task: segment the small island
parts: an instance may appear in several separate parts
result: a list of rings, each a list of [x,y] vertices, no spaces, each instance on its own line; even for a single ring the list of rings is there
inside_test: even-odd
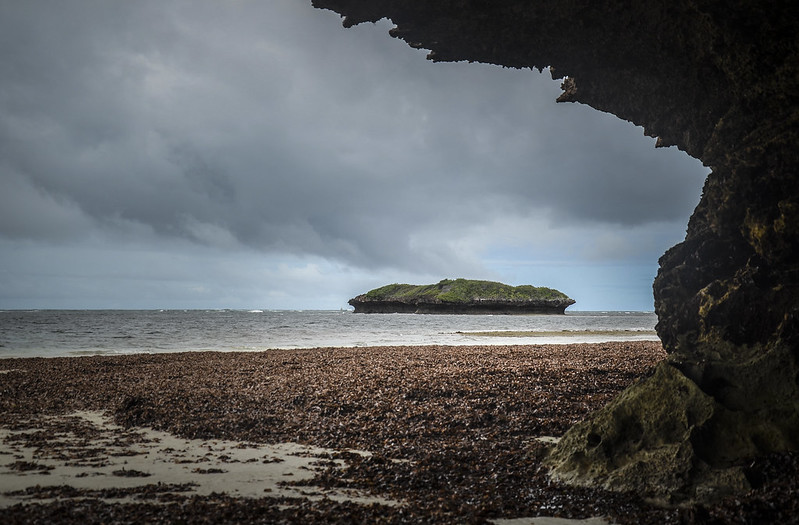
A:
[[[392,284],[375,289],[351,299],[348,303],[355,308],[355,313],[410,313],[443,314],[564,314],[567,307],[576,302],[560,291],[549,288],[528,285],[512,286],[497,282],[461,279],[445,279],[436,284],[426,285]]]

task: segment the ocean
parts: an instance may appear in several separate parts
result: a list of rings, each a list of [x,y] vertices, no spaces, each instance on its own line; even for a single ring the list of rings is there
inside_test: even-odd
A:
[[[195,351],[263,351],[282,349],[326,347],[358,347],[404,345],[461,345],[556,344],[634,340],[658,340],[654,330],[656,315],[651,312],[568,312],[564,315],[433,315],[403,314],[356,314],[349,311],[181,310],[10,310],[0,312],[0,357],[43,357]]]

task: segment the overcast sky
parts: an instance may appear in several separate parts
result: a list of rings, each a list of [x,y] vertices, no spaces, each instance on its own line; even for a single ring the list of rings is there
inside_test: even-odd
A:
[[[388,36],[390,21],[344,29],[337,14],[311,8],[310,0],[214,1],[0,1],[0,308],[200,308],[339,309],[357,294],[393,281],[423,284],[461,277],[554,287],[575,298],[577,310],[652,310],[652,284],[660,254],[682,239],[708,169],[675,148],[657,149],[641,128],[581,105],[555,103],[560,84],[536,70],[512,70],[484,64],[432,64],[425,53]]]

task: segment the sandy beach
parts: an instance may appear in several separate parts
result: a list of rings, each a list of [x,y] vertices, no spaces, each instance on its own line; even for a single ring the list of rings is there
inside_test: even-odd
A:
[[[541,524],[565,522],[548,518],[583,520],[583,524],[620,523],[789,523],[799,521],[799,458],[785,454],[752,463],[749,472],[755,488],[748,494],[712,505],[663,510],[633,495],[567,487],[551,482],[541,461],[550,445],[571,426],[647,373],[666,356],[657,342],[640,341],[591,344],[523,346],[461,346],[326,348],[249,353],[209,352],[0,360],[0,516],[4,523],[238,522],[243,523],[459,523]]]

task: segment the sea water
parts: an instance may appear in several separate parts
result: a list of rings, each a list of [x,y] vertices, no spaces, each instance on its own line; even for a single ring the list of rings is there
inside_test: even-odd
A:
[[[400,314],[356,314],[350,311],[178,310],[30,310],[0,311],[0,357],[41,357],[193,351],[263,351],[274,349],[408,345],[560,344],[628,340],[659,340],[654,332],[656,317],[653,312],[568,312],[564,315],[436,315]]]

